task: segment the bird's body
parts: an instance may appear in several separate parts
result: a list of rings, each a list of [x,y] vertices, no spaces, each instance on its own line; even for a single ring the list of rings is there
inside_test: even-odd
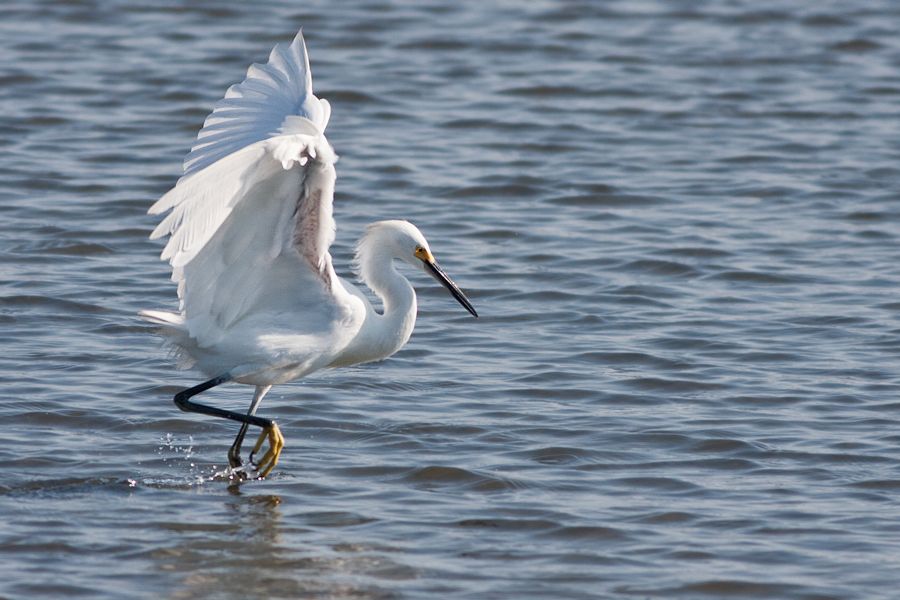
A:
[[[317,289],[320,285],[295,276],[304,270],[297,257],[287,254],[276,259],[266,270],[267,279],[258,284],[265,293],[248,304],[245,313],[237,315],[232,323],[219,322],[207,336],[192,335],[188,324],[191,313],[178,314],[144,310],[143,315],[161,325],[184,359],[183,366],[195,366],[210,377],[229,371],[236,382],[257,385],[269,385],[292,381],[321,368],[344,366],[380,360],[393,354],[407,342],[412,332],[416,316],[416,297],[412,285],[393,268],[390,260],[373,261],[386,272],[368,272],[371,287],[383,300],[385,307],[382,313],[376,312],[362,291],[349,281],[337,276],[335,290]],[[388,229],[385,224],[370,228],[368,235],[378,236]]]
[[[416,321],[416,295],[410,283],[394,267],[395,260],[404,261],[433,274],[475,316],[473,307],[435,262],[425,237],[407,221],[383,221],[370,225],[359,242],[356,257],[360,279],[383,301],[383,312],[376,311],[362,291],[335,273],[329,250],[336,231],[332,211],[336,155],[323,134],[331,113],[329,103],[314,96],[304,40],[299,33],[290,46],[275,46],[267,65],[251,65],[246,81],[231,88],[207,120],[185,162],[185,175],[149,210],[153,215],[171,210],[150,237],[170,236],[161,257],[171,263],[181,305],[178,313],[146,309],[140,315],[158,325],[177,350],[184,366],[195,366],[212,379],[204,389],[228,380],[256,386],[257,392],[247,417],[189,402],[192,393],[175,400],[184,409],[231,418],[245,423],[234,445],[233,467],[247,425],[265,421],[252,416],[270,386],[294,380],[318,370],[380,360],[393,354],[408,341]]]

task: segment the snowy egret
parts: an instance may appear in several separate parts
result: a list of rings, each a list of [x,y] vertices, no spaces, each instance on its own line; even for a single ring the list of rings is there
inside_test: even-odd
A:
[[[259,477],[266,477],[276,465],[285,440],[273,420],[255,415],[260,402],[273,385],[295,380],[318,370],[381,360],[395,353],[409,340],[418,311],[414,288],[394,267],[397,259],[433,275],[472,316],[478,316],[472,304],[436,262],[424,235],[412,224],[398,219],[369,224],[355,250],[359,278],[383,301],[383,312],[377,312],[359,289],[335,273],[329,251],[336,232],[332,211],[336,155],[323,134],[330,116],[330,104],[314,96],[307,52],[301,31],[290,45],[276,45],[265,65],[252,64],[244,81],[231,87],[206,120],[184,162],[184,176],[148,210],[151,215],[170,211],[151,234],[151,239],[170,236],[160,257],[169,261],[180,302],[178,313],[144,309],[139,315],[158,326],[172,344],[184,368],[194,366],[212,379],[174,395],[179,409],[241,422],[241,427],[227,455],[232,469],[242,468],[240,449],[249,425],[263,428],[249,459]],[[227,381],[256,386],[247,414],[192,402],[192,397]],[[268,449],[258,461],[253,460],[268,439]]]

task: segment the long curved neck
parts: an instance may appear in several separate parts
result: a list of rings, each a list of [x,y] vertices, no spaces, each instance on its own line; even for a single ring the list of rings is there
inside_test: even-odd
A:
[[[394,268],[393,256],[380,249],[362,258],[360,262],[360,274],[363,281],[383,302],[384,309],[382,314],[372,314],[371,332],[376,340],[383,356],[388,356],[401,348],[408,340],[414,327],[417,311],[416,293],[409,281]]]

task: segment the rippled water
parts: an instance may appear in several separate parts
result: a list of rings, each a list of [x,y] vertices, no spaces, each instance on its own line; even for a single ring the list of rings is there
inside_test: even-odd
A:
[[[452,2],[246,2],[4,2],[0,10],[0,291],[2,418],[0,462],[0,596],[11,598],[722,598],[893,598],[900,560],[900,75],[896,2]],[[421,315],[410,345],[386,363],[329,373],[272,390],[260,413],[278,419],[288,443],[272,478],[235,487],[211,478],[222,467],[235,425],[176,411],[171,395],[200,378],[175,369],[137,309],[174,306],[174,292],[145,211],[178,178],[181,160],[212,103],[276,42],[289,40],[301,25],[307,36],[318,91],[334,105],[328,134],[340,156],[335,263],[347,275],[350,249],[367,221],[400,217],[415,221],[484,317],[476,321],[418,273]],[[231,384],[214,391],[216,403],[240,411],[252,390]]]

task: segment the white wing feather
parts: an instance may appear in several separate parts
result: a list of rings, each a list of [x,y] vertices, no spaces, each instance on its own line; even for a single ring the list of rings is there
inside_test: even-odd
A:
[[[268,65],[253,65],[244,83],[232,87],[207,120],[195,146],[185,161],[185,176],[149,209],[152,215],[171,210],[150,236],[154,239],[171,235],[160,257],[172,265],[186,332],[200,347],[212,347],[246,315],[298,315],[298,305],[306,311],[306,323],[278,322],[278,331],[310,334],[338,320],[346,293],[335,275],[328,250],[334,239],[335,225],[332,215],[335,156],[323,133],[330,111],[326,102],[313,96],[303,36],[299,34],[290,47],[275,46]]]
[[[330,117],[330,104],[325,100],[319,99],[313,95],[311,72],[305,43],[301,30],[289,46],[279,44],[274,47],[266,65],[254,64],[249,67],[246,78],[242,83],[231,86],[223,99],[216,104],[212,113],[207,117],[194,145],[184,161],[184,175],[188,176],[240,149],[267,138],[281,130],[286,117],[295,115],[307,118],[319,132],[324,132]]]

